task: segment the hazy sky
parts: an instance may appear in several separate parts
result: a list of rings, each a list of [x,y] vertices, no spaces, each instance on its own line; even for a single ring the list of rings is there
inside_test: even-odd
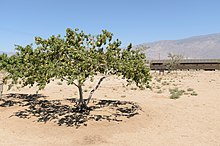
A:
[[[193,36],[220,32],[220,0],[0,0],[0,51],[14,51],[14,44],[22,45],[26,45],[34,42],[34,36],[40,36],[46,38],[53,34],[55,35],[59,34],[64,35],[66,28],[78,28],[88,33],[96,34],[100,33],[102,29],[106,29],[114,33],[114,37],[119,39],[123,42],[123,46],[125,46],[129,43],[138,44],[146,42],[150,42],[159,40],[178,39]]]

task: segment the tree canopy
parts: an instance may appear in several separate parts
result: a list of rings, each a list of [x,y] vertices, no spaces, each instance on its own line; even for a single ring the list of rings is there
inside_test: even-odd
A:
[[[169,59],[168,63],[165,64],[166,68],[167,66],[168,72],[170,72],[177,69],[177,67],[182,59],[183,59],[183,56],[181,55],[170,53],[168,53],[168,57]]]
[[[77,29],[74,30],[67,28],[65,37],[61,37],[61,35],[54,36],[53,34],[49,39],[44,39],[40,37],[36,37],[35,40],[36,47],[34,49],[33,45],[22,46],[16,45],[16,54],[11,56],[4,55],[0,55],[0,70],[6,71],[7,75],[4,79],[5,84],[10,79],[12,79],[12,85],[20,83],[24,86],[33,86],[35,83],[41,91],[52,79],[59,79],[62,81],[66,80],[69,85],[73,84],[78,87],[80,99],[79,103],[81,107],[87,105],[94,92],[105,78],[111,75],[115,75],[120,76],[127,80],[128,84],[135,83],[137,87],[143,88],[148,87],[151,77],[148,68],[145,63],[145,55],[137,50],[132,50],[132,45],[129,45],[126,50],[120,48],[121,43],[118,39],[113,41],[113,34],[106,30],[102,30],[102,33],[97,35],[85,34],[84,32]],[[89,79],[93,82],[94,75],[101,74],[103,77],[99,81],[96,87],[91,91],[86,104],[86,101],[83,97],[83,92],[82,88],[85,81]]]

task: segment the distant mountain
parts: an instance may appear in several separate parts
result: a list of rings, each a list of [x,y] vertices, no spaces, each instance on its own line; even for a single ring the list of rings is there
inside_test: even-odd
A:
[[[185,58],[194,59],[220,59],[220,33],[215,33],[217,34],[212,34],[206,35],[196,36],[178,40],[163,40],[155,42],[149,43],[139,44],[145,48],[151,47],[148,49],[144,50],[148,59],[166,59],[168,54],[169,53],[180,54],[184,56]],[[16,53],[10,52],[6,52],[6,54],[11,55],[15,54]],[[134,47],[136,49],[139,45],[135,46]],[[0,51],[0,55],[4,52]]]
[[[4,53],[10,56],[15,54],[15,52],[6,52],[0,51],[0,55]]]
[[[147,47],[151,47],[149,48],[144,51],[149,59],[166,59],[168,54],[169,53],[180,54],[184,56],[186,58],[199,59],[197,58],[206,59],[219,59],[220,57],[220,33],[215,33],[217,34],[212,34],[192,37],[178,40],[163,40],[155,42],[140,44],[146,48]]]

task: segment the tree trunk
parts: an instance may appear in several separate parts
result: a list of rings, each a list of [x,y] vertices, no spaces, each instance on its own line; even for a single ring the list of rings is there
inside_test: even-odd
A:
[[[0,83],[0,98],[2,96],[3,90],[3,83]]]
[[[105,76],[101,78],[100,79],[98,83],[94,89],[92,90],[91,91],[87,100],[87,104],[89,104],[90,101],[94,92],[96,91],[94,90],[97,90],[101,83],[106,77]]]
[[[79,83],[78,87],[79,93],[80,98],[79,96],[79,99],[78,106],[80,109],[81,110],[88,108],[87,107],[87,105],[84,99],[83,98],[83,92],[82,87]]]
[[[98,83],[95,88],[91,91],[87,100],[85,101],[84,97],[83,99],[83,94],[82,85],[80,83],[77,85],[76,86],[78,87],[79,93],[79,101],[77,106],[79,107],[81,111],[84,110],[88,109],[88,106],[87,106],[89,103],[91,99],[93,94],[95,91],[96,90],[97,90],[101,83],[106,77],[105,75],[104,77],[100,78],[100,79]]]

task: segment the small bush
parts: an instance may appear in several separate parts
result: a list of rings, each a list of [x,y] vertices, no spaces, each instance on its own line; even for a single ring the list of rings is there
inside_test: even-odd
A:
[[[189,93],[188,92],[184,92],[184,95],[189,95]]]
[[[182,94],[186,92],[184,90],[180,90],[177,88],[173,88],[175,89],[169,89],[170,95],[171,93],[170,99],[177,99],[181,96],[184,95]]]
[[[194,91],[190,94],[193,96],[197,96],[198,94]]]
[[[188,88],[187,91],[190,92],[195,90],[192,88]]]

